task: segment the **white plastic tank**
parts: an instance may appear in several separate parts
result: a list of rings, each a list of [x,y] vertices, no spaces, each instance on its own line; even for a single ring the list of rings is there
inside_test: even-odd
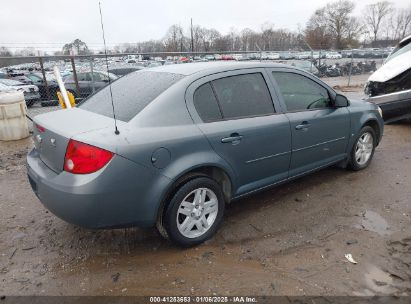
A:
[[[17,140],[25,138],[29,136],[29,132],[28,127],[26,116],[27,110],[26,103],[22,92],[0,92],[0,140],[6,141],[13,140]]]

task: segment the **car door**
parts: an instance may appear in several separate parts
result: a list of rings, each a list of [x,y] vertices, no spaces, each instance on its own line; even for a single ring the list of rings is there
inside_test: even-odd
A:
[[[74,78],[73,77],[73,82],[72,87],[73,85],[73,90],[75,90],[75,92],[80,94],[80,96],[85,97],[87,97],[90,93],[90,85],[89,87],[90,80],[91,78],[90,73],[84,72],[86,73],[77,73],[77,77],[78,85],[79,92],[77,92],[74,80]]]
[[[335,93],[309,75],[298,71],[280,70],[271,70],[271,75],[280,94],[282,105],[291,124],[292,140],[292,152],[289,176],[294,177],[345,158],[350,131],[350,123],[349,112],[346,107],[337,107],[333,106],[333,100]]]
[[[277,113],[276,109],[278,101],[271,98],[271,92],[266,82],[267,76],[264,69],[255,69],[222,73],[206,77],[192,84],[187,91],[186,99],[188,107],[193,118],[210,143],[217,154],[230,164],[237,176],[235,183],[236,187],[235,191],[236,196],[276,183],[287,178],[290,160],[291,142],[291,135],[289,121],[285,115]]]
[[[33,83],[33,85],[35,85],[39,88],[39,92],[42,98],[43,98],[47,97],[46,90],[45,91],[45,86],[44,82],[42,78],[36,75],[32,74],[31,74],[27,76]]]

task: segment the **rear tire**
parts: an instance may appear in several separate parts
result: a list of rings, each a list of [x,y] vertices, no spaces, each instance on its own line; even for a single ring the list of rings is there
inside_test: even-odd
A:
[[[217,230],[223,218],[225,207],[224,197],[220,186],[217,182],[208,177],[200,177],[190,180],[181,186],[173,196],[164,214],[164,218],[160,220],[160,227],[159,232],[163,235],[161,228],[163,228],[172,242],[183,247],[189,247],[197,245],[207,240],[213,236]]]
[[[373,157],[377,141],[376,134],[373,128],[369,126],[364,126],[361,130],[355,142],[350,155],[349,164],[349,168],[355,171],[358,171],[366,168],[370,163]]]

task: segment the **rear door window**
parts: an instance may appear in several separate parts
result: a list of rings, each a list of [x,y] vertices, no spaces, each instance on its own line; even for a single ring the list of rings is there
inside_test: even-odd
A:
[[[266,83],[261,73],[253,73],[249,74],[245,74],[227,77],[215,80],[211,82],[215,92],[216,96],[221,108],[222,114],[224,119],[233,119],[245,117],[249,117],[267,115],[274,113],[274,106]]]
[[[141,71],[129,74],[113,82],[111,86],[116,117],[120,120],[127,122],[133,118],[151,102],[163,92],[183,78],[185,75],[171,73],[147,71]],[[79,107],[86,110],[109,117],[113,116],[109,86],[106,86],[84,101]]]
[[[210,122],[217,121],[222,119],[222,115],[220,111],[218,103],[213,91],[210,83],[206,83],[198,88],[195,92],[193,100],[194,100],[194,105],[201,119],[205,122]]]

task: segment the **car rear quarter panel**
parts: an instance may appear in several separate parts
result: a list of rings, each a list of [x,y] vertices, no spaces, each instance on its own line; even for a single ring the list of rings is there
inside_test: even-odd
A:
[[[144,227],[152,226],[155,222],[157,214],[158,203],[161,199],[161,194],[158,190],[166,187],[170,180],[145,167],[132,162],[123,157],[116,155],[104,169],[91,174],[81,175],[72,174],[64,171],[58,174],[48,169],[38,156],[36,150],[32,150],[28,157],[28,175],[36,183],[35,192],[43,204],[51,211],[65,221],[87,228],[101,228],[118,227],[138,225]]]

